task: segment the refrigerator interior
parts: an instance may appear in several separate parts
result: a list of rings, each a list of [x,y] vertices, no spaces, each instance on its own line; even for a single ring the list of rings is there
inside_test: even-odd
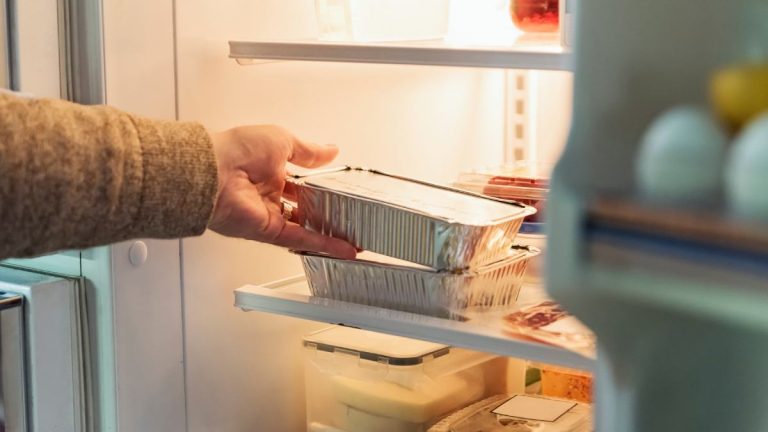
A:
[[[764,276],[755,278],[720,266],[705,268],[689,255],[671,264],[667,255],[639,256],[630,244],[603,250],[585,236],[583,220],[595,214],[591,199],[605,191],[632,199],[632,164],[640,135],[652,117],[673,103],[703,103],[708,72],[718,65],[765,53],[767,5],[763,0],[704,1],[694,9],[684,3],[596,0],[579,3],[574,129],[553,178],[550,240],[559,247],[548,255],[550,287],[558,300],[587,319],[606,343],[598,383],[606,404],[598,406],[599,427],[609,431],[668,430],[651,423],[626,424],[676,417],[675,409],[682,400],[690,407],[718,405],[719,410],[700,410],[718,419],[695,415],[709,427],[736,417],[719,415],[720,411],[744,412],[743,400],[750,400],[743,428],[731,423],[722,427],[739,430],[766,424],[761,396],[713,400],[716,394],[765,395],[763,339],[765,326]],[[561,151],[570,117],[570,74],[557,72],[524,73],[524,88],[518,88],[519,73],[500,69],[262,61],[245,68],[227,57],[227,41],[313,39],[317,34],[312,0],[223,0],[104,2],[88,0],[76,4],[102,7],[104,97],[107,103],[145,116],[201,121],[212,131],[247,123],[279,123],[306,139],[339,144],[343,153],[338,162],[369,166],[440,182],[449,182],[462,170],[513,160],[554,160]],[[146,266],[134,266],[128,259],[132,241],[61,258],[94,284],[91,297],[97,430],[231,431],[250,430],[292,431],[304,429],[300,337],[326,324],[255,312],[245,313],[233,307],[233,289],[248,284],[260,284],[301,273],[297,259],[273,247],[208,235],[181,241],[146,241],[151,257]],[[59,6],[74,2],[50,0],[15,1],[19,30],[17,66],[23,92],[46,97],[62,97],[67,75],[62,73]],[[428,322],[416,329],[425,339],[457,330]],[[726,238],[733,224],[716,213],[712,238]],[[338,310],[302,309],[302,314],[322,322],[333,321]],[[507,344],[544,358],[554,354],[539,347],[511,342]],[[469,338],[498,343],[501,338],[478,332]],[[690,382],[705,383],[708,390],[689,394]],[[349,311],[343,318],[367,320],[361,309]],[[560,61],[571,56],[557,55],[550,69],[566,69]],[[738,374],[718,374],[724,361]],[[523,115],[513,102],[526,96]],[[625,328],[645,331],[627,339]],[[718,357],[710,360],[713,339],[717,343]],[[746,234],[762,234],[765,225],[758,225]],[[480,0],[455,0],[470,8]]]
[[[338,162],[371,167],[442,183],[453,182],[460,171],[515,160],[554,160],[562,148],[569,125],[571,76],[566,72],[531,72],[484,68],[264,61],[244,68],[228,57],[227,41],[316,38],[317,34],[313,0],[280,1],[276,0],[176,1],[141,0],[132,2],[78,2],[89,14],[102,7],[87,46],[104,45],[92,61],[103,67],[88,71],[96,78],[90,97],[103,90],[103,103],[147,117],[201,121],[211,132],[252,122],[282,124],[304,139],[338,144],[342,152]],[[66,253],[23,264],[42,270],[68,273],[88,278],[88,315],[92,339],[95,430],[231,431],[252,430],[293,431],[305,428],[301,336],[327,324],[263,313],[246,313],[233,306],[233,289],[244,285],[274,281],[302,273],[298,259],[274,247],[224,238],[210,232],[201,237],[178,241],[138,240],[86,251]],[[66,97],[73,78],[61,54],[61,4],[55,0],[17,0],[19,90],[40,97]],[[138,265],[129,260],[131,249],[140,242],[149,250],[148,260]],[[474,9],[475,0],[458,0],[465,11]]]
[[[562,72],[518,72],[492,69],[267,61],[244,67],[227,58],[226,41],[315,38],[317,30],[312,0],[286,2],[274,0],[212,2],[197,0],[176,3],[177,106],[179,119],[202,121],[212,132],[241,124],[264,123],[282,125],[306,140],[337,144],[342,152],[337,162],[380,169],[443,183],[452,182],[462,170],[502,164],[506,154],[553,161],[563,146],[570,116],[570,75]],[[326,324],[261,313],[245,313],[233,307],[232,289],[250,283],[263,283],[302,273],[298,259],[274,247],[224,238],[210,232],[201,237],[182,240],[182,267],[188,431],[228,431],[251,430],[293,431],[305,428],[301,336]],[[526,89],[533,102],[526,116],[516,115],[509,101],[515,97],[515,74],[523,74],[533,86]],[[515,124],[523,124],[535,141],[525,146],[516,134]]]

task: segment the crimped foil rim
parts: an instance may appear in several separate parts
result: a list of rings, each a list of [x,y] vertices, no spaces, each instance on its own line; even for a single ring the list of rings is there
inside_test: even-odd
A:
[[[296,185],[321,191],[326,191],[338,195],[416,214],[435,221],[454,226],[479,227],[487,227],[499,225],[530,216],[537,213],[537,209],[514,200],[502,199],[454,187],[424,181],[402,176],[396,175],[373,169],[346,166],[342,167],[327,169],[303,175],[290,175],[289,179]],[[453,218],[444,218],[416,209],[341,191],[317,185],[307,184],[305,179],[312,177],[335,173],[344,171],[362,171],[394,178],[469,196],[510,205],[518,208],[518,213],[494,220],[489,223],[481,224],[460,222]]]
[[[422,268],[416,268],[402,265],[382,263],[363,259],[348,260],[312,252],[292,250],[289,251],[298,256],[303,256],[338,261],[343,261],[349,263],[391,269],[416,273],[428,273],[436,275],[444,274],[449,275],[474,276],[503,267],[508,266],[519,261],[527,260],[536,256],[541,253],[540,249],[530,246],[514,246],[513,249],[519,250],[517,253],[501,260],[478,267],[470,269],[446,270],[440,270],[425,266]]]

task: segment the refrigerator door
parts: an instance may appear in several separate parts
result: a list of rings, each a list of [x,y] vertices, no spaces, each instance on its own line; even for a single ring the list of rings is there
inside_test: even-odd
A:
[[[28,431],[26,393],[25,382],[26,378],[25,357],[25,335],[23,317],[23,297],[17,294],[5,293],[0,293],[0,430],[9,431]]]
[[[13,14],[12,1],[0,2],[0,88],[12,89],[12,64],[13,66],[12,56],[13,52],[11,48],[13,39],[11,22]]]
[[[100,104],[105,102],[101,7],[101,0],[0,0],[0,88],[6,88],[33,97],[60,98],[84,104]],[[38,271],[51,272],[74,277],[82,276],[83,259],[92,259],[93,252],[73,250],[61,252],[32,259],[13,259],[4,262]]]
[[[17,428],[8,423],[5,430],[80,432],[93,430],[91,408],[89,346],[82,280],[25,271],[8,267],[0,267],[0,293],[23,298],[24,312],[15,317],[3,308],[6,300],[0,296],[0,363],[2,370],[3,407],[6,412],[8,422],[14,421]],[[14,353],[23,347],[23,360]],[[26,370],[26,378],[20,378],[19,370]],[[22,343],[18,341],[22,337],[26,340]]]
[[[765,235],[764,219],[748,231],[749,224],[732,217],[725,208],[687,210],[679,202],[657,205],[652,217],[638,218],[645,204],[638,196],[634,169],[640,144],[650,124],[661,112],[680,105],[709,106],[707,87],[713,73],[725,65],[765,59],[768,52],[768,3],[763,0],[699,0],[686,2],[593,0],[576,2],[575,78],[574,119],[567,147],[555,170],[547,209],[549,218],[548,288],[555,299],[595,330],[600,344],[596,386],[597,429],[610,432],[756,430],[768,430],[768,388],[766,336],[766,254],[741,248],[741,242],[723,241],[729,224],[744,230],[740,237],[748,241]],[[695,232],[687,220],[709,224],[700,240],[691,241],[685,232]],[[606,209],[623,209],[623,217],[611,217]],[[605,206],[614,201],[632,206]],[[686,11],[684,21],[673,11]]]

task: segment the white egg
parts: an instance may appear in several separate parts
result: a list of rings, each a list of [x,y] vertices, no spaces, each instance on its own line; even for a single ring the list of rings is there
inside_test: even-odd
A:
[[[726,166],[725,177],[727,198],[730,206],[738,215],[753,218],[768,218],[768,155],[768,115],[763,115],[748,125],[735,141]]]
[[[636,165],[637,183],[642,193],[649,198],[662,201],[689,202],[706,201],[714,199],[719,193],[721,189],[723,164],[726,156],[726,136],[711,117],[702,109],[687,106],[672,109],[659,116],[651,125],[642,139]]]

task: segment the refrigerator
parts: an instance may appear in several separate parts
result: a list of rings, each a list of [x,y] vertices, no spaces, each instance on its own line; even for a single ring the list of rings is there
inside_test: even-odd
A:
[[[448,34],[444,41],[351,44],[320,41],[315,0],[132,0],[9,0],[4,3],[4,87],[35,97],[60,97],[87,104],[104,103],[148,117],[202,122],[211,132],[246,124],[280,124],[306,140],[336,144],[342,149],[337,163],[369,167],[449,185],[461,171],[518,162],[555,164],[548,215],[547,290],[595,331],[600,345],[597,359],[534,341],[511,338],[498,329],[339,302],[320,301],[308,294],[298,258],[279,248],[207,233],[199,237],[176,240],[141,239],[84,251],[65,252],[31,260],[9,260],[4,267],[83,281],[86,307],[74,313],[88,323],[86,357],[90,360],[87,407],[72,408],[89,420],[56,428],[63,431],[306,431],[302,336],[334,323],[588,371],[596,373],[596,431],[714,430],[712,425],[741,425],[730,430],[759,430],[764,425],[760,343],[762,319],[744,320],[737,305],[759,318],[762,299],[759,289],[724,292],[731,286],[760,287],[760,279],[740,272],[714,272],[687,248],[665,248],[665,240],[677,239],[675,229],[640,231],[657,239],[659,250],[639,248],[638,234],[628,229],[617,234],[600,224],[622,218],[601,212],[599,197],[620,197],[632,210],[632,164],[641,134],[652,118],[672,104],[705,102],[704,84],[713,67],[757,54],[768,36],[765,6],[758,0],[680,2],[585,0],[561,2],[565,35],[526,35],[511,29],[506,0],[452,0]]]

